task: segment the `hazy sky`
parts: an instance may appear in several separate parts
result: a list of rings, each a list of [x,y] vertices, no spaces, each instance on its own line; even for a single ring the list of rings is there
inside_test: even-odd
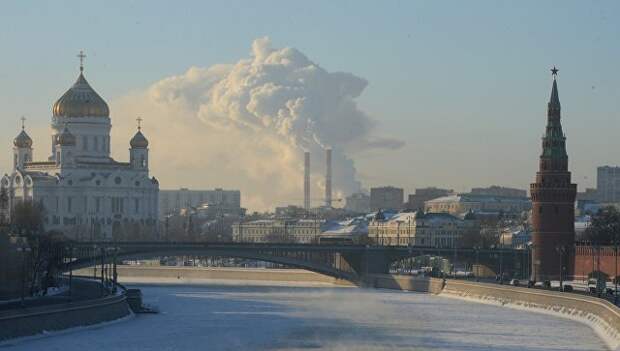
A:
[[[550,67],[556,65],[560,70],[558,82],[571,169],[580,189],[594,184],[596,165],[620,164],[620,69],[620,1],[468,1],[304,1],[205,1],[173,3],[168,1],[44,2],[13,1],[0,4],[0,113],[2,117],[0,171],[9,172],[11,143],[19,128],[19,118],[23,113],[35,142],[35,158],[47,158],[51,104],[76,80],[78,50],[86,50],[86,77],[111,106],[115,157],[126,159],[126,146],[136,114],[143,114],[146,135],[151,138],[152,173],[161,180],[161,187],[237,188],[254,197],[249,206],[264,207],[266,194],[252,195],[252,182],[236,177],[240,170],[215,164],[218,159],[229,162],[235,154],[243,154],[247,144],[234,151],[218,142],[204,143],[199,134],[192,135],[191,149],[173,148],[180,136],[160,134],[172,124],[191,123],[175,116],[189,107],[166,110],[169,115],[149,118],[159,113],[152,93],[158,89],[186,89],[166,86],[171,80],[192,81],[192,67],[203,73],[216,64],[238,64],[256,59],[253,41],[269,36],[273,50],[283,57],[291,53],[281,48],[297,48],[294,58],[317,65],[324,82],[307,89],[312,96],[346,85],[347,91],[341,100],[313,99],[314,103],[336,104],[325,113],[340,113],[342,104],[350,107],[336,125],[353,141],[342,147],[342,159],[356,174],[363,187],[390,184],[404,187],[408,191],[430,185],[450,187],[460,191],[476,186],[496,184],[526,188],[535,176],[551,83]],[[191,111],[211,134],[214,118],[208,109],[219,107],[206,97]],[[166,166],[166,150],[182,151],[179,160],[197,159],[206,149],[210,155],[204,162],[179,162],[177,170]],[[273,205],[301,198],[301,180],[293,171],[294,186],[280,195]],[[364,127],[356,134],[343,127],[350,113]],[[199,75],[200,79],[230,80],[228,68],[222,72]],[[216,87],[202,85],[199,90],[182,90],[180,94],[212,94]],[[334,125],[327,125],[323,137],[335,139]],[[331,78],[334,72],[349,72],[346,81]],[[287,166],[296,168],[303,157],[295,154]],[[319,186],[321,169],[315,169]],[[373,147],[378,141],[389,146]],[[341,183],[351,174],[341,174]]]

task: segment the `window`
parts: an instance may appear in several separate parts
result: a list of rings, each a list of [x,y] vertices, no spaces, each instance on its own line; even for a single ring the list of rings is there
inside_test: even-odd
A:
[[[539,214],[542,214],[543,212],[543,207],[544,206],[540,205],[538,210]]]
[[[67,197],[67,212],[70,213],[72,212],[72,205],[73,205],[72,201],[73,201],[72,197]]]
[[[135,198],[134,201],[135,210],[135,214],[138,214],[139,212],[139,202],[140,202],[138,198]]]
[[[83,136],[82,141],[83,146],[83,150],[88,150],[88,140],[87,136]]]
[[[93,147],[95,151],[99,151],[99,138],[98,136],[94,136],[94,143]]]
[[[101,199],[100,197],[96,197],[95,200],[95,204],[96,212],[99,212],[101,208]]]

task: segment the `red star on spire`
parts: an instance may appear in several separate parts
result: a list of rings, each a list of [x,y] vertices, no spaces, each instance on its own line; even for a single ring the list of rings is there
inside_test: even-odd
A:
[[[552,74],[554,77],[558,75],[557,74],[559,70],[560,69],[558,69],[554,66],[551,70]]]

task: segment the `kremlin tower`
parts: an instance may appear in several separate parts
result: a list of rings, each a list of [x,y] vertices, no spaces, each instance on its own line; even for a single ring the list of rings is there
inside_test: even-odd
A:
[[[532,256],[531,279],[537,281],[559,280],[562,268],[562,276],[572,276],[572,265],[569,261],[574,247],[575,234],[574,225],[574,204],[576,196],[577,186],[571,182],[571,174],[568,170],[568,158],[566,150],[566,138],[562,130],[561,121],[560,104],[556,79],[558,70],[554,66],[552,70],[553,80],[551,95],[548,105],[546,130],[542,140],[542,152],[539,163],[539,170],[536,175],[536,181],[530,185],[532,204],[532,223],[533,227],[532,242]]]

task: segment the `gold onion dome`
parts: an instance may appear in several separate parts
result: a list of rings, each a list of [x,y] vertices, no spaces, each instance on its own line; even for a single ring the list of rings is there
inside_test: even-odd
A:
[[[67,127],[65,127],[62,133],[56,136],[56,143],[57,145],[66,146],[75,146],[76,144],[76,137],[71,133],[70,132]]]
[[[148,146],[148,141],[144,135],[142,134],[140,130],[138,130],[138,131],[130,141],[130,144],[131,148],[147,148]]]
[[[82,72],[81,72],[77,80],[72,87],[59,98],[53,105],[53,117],[109,117],[109,108],[107,104],[95,91],[86,80]]]
[[[29,136],[25,131],[26,130],[22,130],[18,136],[14,139],[13,143],[15,147],[22,148],[31,148],[33,143],[32,139]]]

